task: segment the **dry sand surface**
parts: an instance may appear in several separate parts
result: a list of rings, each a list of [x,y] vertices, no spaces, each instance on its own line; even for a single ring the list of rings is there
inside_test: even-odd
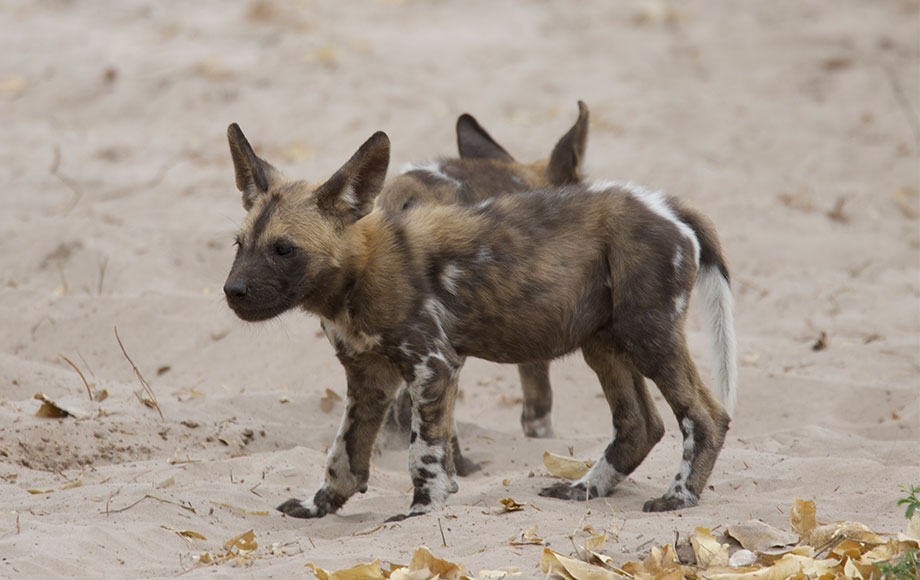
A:
[[[879,532],[898,532],[904,524],[897,483],[920,483],[920,231],[918,227],[918,3],[912,0],[731,2],[442,0],[189,2],[5,0],[0,11],[0,228],[0,578],[168,578],[193,567],[196,554],[221,554],[224,541],[251,528],[260,547],[248,567],[201,566],[184,577],[312,578],[307,562],[334,569],[376,559],[406,563],[420,544],[474,572],[516,565],[524,577],[539,577],[540,546],[510,546],[508,539],[534,526],[549,546],[565,554],[592,529],[611,533],[605,551],[621,563],[702,525],[716,527],[757,518],[785,529],[793,497],[815,498],[821,520],[860,520]],[[385,518],[406,509],[411,497],[406,450],[383,450],[374,457],[369,491],[350,500],[339,514],[311,521],[283,517],[271,508],[291,496],[308,497],[321,482],[325,451],[335,435],[343,403],[322,410],[326,389],[344,395],[344,375],[315,318],[296,312],[257,326],[238,321],[223,302],[221,287],[232,260],[234,230],[243,217],[225,138],[226,125],[238,121],[260,153],[291,175],[317,181],[332,173],[375,129],[389,132],[394,169],[405,163],[455,154],[454,120],[469,111],[520,160],[540,159],[575,119],[577,98],[585,100],[593,112],[586,165],[590,177],[628,179],[676,194],[709,214],[719,227],[733,273],[741,379],[738,411],[700,506],[677,513],[643,514],[642,503],[664,491],[681,457],[679,433],[670,410],[656,394],[669,433],[610,498],[581,503],[540,498],[537,490],[553,480],[540,461],[544,450],[596,458],[609,438],[609,414],[595,379],[578,355],[553,364],[557,439],[527,440],[519,429],[520,393],[514,368],[470,360],[463,373],[457,413],[465,452],[483,465],[437,513],[380,527]],[[163,417],[140,401],[140,384],[114,338],[116,324],[124,347],[158,398]],[[39,391],[87,417],[60,419],[36,418]],[[690,340],[702,373],[708,377],[709,363],[695,305],[691,310]],[[498,500],[509,496],[527,505],[521,511],[497,515]],[[82,380],[61,355],[74,362],[103,401],[90,403]],[[207,539],[183,538],[171,530],[192,530]]]

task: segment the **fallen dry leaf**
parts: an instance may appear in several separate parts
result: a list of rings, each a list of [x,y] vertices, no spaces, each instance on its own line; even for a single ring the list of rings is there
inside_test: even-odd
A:
[[[528,545],[542,545],[544,542],[543,538],[537,536],[536,534],[538,527],[537,523],[533,527],[516,535],[509,539],[509,545],[517,546]]]
[[[175,484],[175,480],[174,477],[170,477],[156,485],[157,490],[158,489],[164,489],[170,487]]]
[[[801,537],[812,531],[818,525],[815,518],[816,510],[816,506],[814,501],[795,498],[793,507],[789,514],[790,523],[794,531]]]
[[[248,552],[254,551],[259,546],[255,540],[254,531],[249,529],[248,531],[238,535],[226,541],[224,544],[225,549],[231,550],[235,547],[241,552],[245,551]]]
[[[35,416],[43,418],[64,418],[68,417],[83,418],[89,416],[84,413],[79,412],[72,409],[66,409],[42,393],[37,393],[32,397],[43,402],[40,408],[36,411]]]
[[[701,527],[697,527],[691,536],[690,541],[697,560],[697,565],[703,568],[718,567],[728,566],[729,560],[728,548],[727,544],[722,544],[717,541],[711,533],[709,528]]]
[[[342,397],[334,391],[328,388],[325,389],[325,395],[320,400],[320,409],[325,413],[330,413],[333,409],[336,403],[337,402],[342,401]]]
[[[504,513],[518,511],[522,511],[526,504],[522,504],[510,497],[498,500],[498,503],[502,504],[503,508],[500,513]]]
[[[727,534],[737,540],[743,548],[753,551],[762,551],[774,548],[795,544],[798,538],[795,534],[781,530],[758,520],[751,520],[745,523],[729,525],[727,529]]]
[[[541,570],[545,573],[551,573],[560,576],[566,580],[616,580],[619,576],[612,571],[562,555],[548,548],[544,548],[540,563]]]
[[[315,576],[320,580],[384,580],[387,578],[379,566],[380,560],[376,560],[371,563],[362,563],[352,567],[331,572],[329,572],[310,563],[304,566],[311,568]]]
[[[585,475],[594,463],[594,460],[582,460],[563,456],[552,453],[548,451],[544,451],[543,460],[544,465],[551,474],[571,480],[575,480],[579,479]]]
[[[587,550],[593,551],[595,552],[601,550],[605,544],[609,536],[605,533],[603,534],[595,534],[588,538],[584,540],[583,547]]]
[[[43,490],[32,488],[28,488],[30,489],[26,489],[27,492],[34,495],[51,493],[54,491],[53,489]]]
[[[685,575],[683,566],[679,564],[673,547],[669,544],[661,548],[653,547],[648,557],[641,562],[628,562],[622,566],[622,570],[637,580],[682,580]]]

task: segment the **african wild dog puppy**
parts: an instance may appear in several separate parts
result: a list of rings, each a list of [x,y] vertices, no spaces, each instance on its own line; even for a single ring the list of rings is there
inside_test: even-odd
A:
[[[420,204],[452,204],[475,205],[496,194],[508,195],[554,185],[576,184],[581,180],[581,162],[584,157],[587,140],[589,113],[586,104],[578,100],[579,113],[575,123],[556,143],[548,160],[527,164],[518,162],[481,127],[474,117],[465,113],[458,118],[456,128],[459,157],[405,166],[401,173],[407,178],[390,181],[376,198],[375,208],[382,211],[408,211]],[[518,366],[523,396],[521,423],[526,436],[544,438],[554,436],[552,416],[552,390],[549,377],[549,361],[533,361]],[[411,418],[411,403],[407,388],[402,387],[399,391],[384,424],[384,431],[396,435],[404,441],[408,441]],[[478,469],[478,465],[464,458],[460,451],[455,429],[454,457],[458,474],[465,475]]]
[[[715,353],[717,389],[730,411],[736,391],[735,346],[728,275],[716,233],[708,219],[667,196],[626,183],[562,186],[488,199],[474,206],[422,204],[408,212],[370,211],[386,177],[390,143],[384,132],[375,133],[331,178],[318,187],[287,179],[256,155],[236,124],[228,132],[237,184],[248,212],[238,236],[238,252],[224,288],[229,305],[244,321],[266,320],[295,307],[317,314],[345,369],[348,396],[341,426],[328,456],[323,485],[310,499],[288,499],[277,509],[294,517],[319,517],[339,509],[353,493],[367,490],[370,455],[383,417],[400,382],[407,382],[412,401],[412,432],[408,464],[415,491],[409,512],[394,519],[423,514],[444,505],[448,495],[458,490],[450,442],[458,373],[467,356],[514,364],[554,358],[579,349],[598,377],[612,411],[613,435],[601,458],[580,481],[547,486],[540,494],[568,499],[605,496],[640,463],[662,434],[661,420],[647,394],[634,380],[638,374],[653,379],[676,415],[684,440],[681,467],[664,495],[643,505],[647,512],[695,506],[713,467],[729,424],[729,414],[699,378],[684,336],[687,301],[694,286],[699,286]]]

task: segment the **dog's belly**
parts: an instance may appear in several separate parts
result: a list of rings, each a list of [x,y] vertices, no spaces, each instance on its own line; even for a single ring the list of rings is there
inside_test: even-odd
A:
[[[463,305],[462,309],[455,310],[456,318],[449,331],[449,338],[457,353],[463,356],[471,356],[500,363],[519,363],[557,358],[577,349],[600,329],[608,326],[612,308],[609,288],[603,284],[594,283],[589,286],[557,293],[551,292],[528,299],[521,299],[504,309],[500,301]]]

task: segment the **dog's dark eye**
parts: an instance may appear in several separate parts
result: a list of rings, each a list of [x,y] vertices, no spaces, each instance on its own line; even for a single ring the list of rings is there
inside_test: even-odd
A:
[[[294,246],[287,242],[280,241],[275,244],[274,248],[277,255],[282,256],[286,256],[291,254],[294,250]]]

